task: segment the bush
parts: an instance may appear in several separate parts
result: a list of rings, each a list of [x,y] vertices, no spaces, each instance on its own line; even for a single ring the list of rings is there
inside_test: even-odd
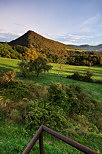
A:
[[[66,115],[62,108],[61,108],[58,106],[54,106],[50,104],[50,102],[42,100],[37,100],[37,99],[33,101],[33,100],[30,101],[26,99],[24,99],[24,100],[15,105],[15,109],[12,110],[9,117],[15,122],[17,123],[17,122],[21,123],[25,123],[28,129],[38,129],[39,126],[43,124],[51,128],[57,129],[59,128],[64,129],[62,128],[67,127],[67,120]]]
[[[69,85],[71,86],[66,86],[66,92],[68,96],[67,107],[65,108],[69,111],[67,111],[69,114],[69,116],[72,116],[76,114],[85,114],[91,110],[92,110],[93,106],[92,99],[88,93],[83,90],[80,86],[74,85]]]
[[[21,76],[25,77],[29,77],[30,73],[29,65],[28,61],[24,60],[22,62],[18,63],[19,68],[21,73]]]
[[[92,111],[92,109],[94,106],[93,100],[88,93],[83,90],[80,86],[76,85],[66,85],[66,86],[60,83],[55,83],[57,84],[53,83],[55,84],[51,84],[48,89],[49,97],[48,95],[48,100],[54,105],[56,105],[64,109],[65,112],[71,117],[76,114],[80,114],[81,115],[85,114],[90,111]]]
[[[89,70],[86,71],[86,75],[89,79],[90,78],[93,76],[93,71]]]
[[[14,122],[19,123],[23,123],[30,129],[37,128],[42,124],[55,129],[61,129],[68,128],[68,119],[75,119],[76,116],[82,117],[86,117],[86,122],[93,123],[100,131],[102,127],[102,120],[101,116],[102,110],[102,105],[101,101],[100,103],[92,99],[89,94],[78,85],[66,85],[59,83],[52,83],[48,88],[48,89],[42,85],[29,83],[24,84],[23,82],[15,82],[17,83],[10,82],[12,83],[7,83],[1,86],[0,84],[0,86],[3,96],[0,100],[0,119],[3,119],[8,118]],[[3,97],[12,99],[14,101],[8,100],[3,100]],[[81,118],[83,121],[84,122],[84,118]]]
[[[48,98],[49,96],[49,101],[50,101],[54,104],[60,106],[64,106],[65,103],[66,105],[67,97],[66,91],[65,91],[63,86],[65,86],[63,84],[59,83],[53,83],[49,86],[48,91],[49,94]]]
[[[86,76],[85,77],[86,81],[92,81],[91,77],[93,76],[93,71],[89,70],[86,71]]]
[[[24,98],[33,99],[38,98],[42,98],[47,97],[47,93],[48,93],[46,86],[45,86],[31,82],[29,83],[25,83],[21,81],[17,81],[13,82],[0,84],[0,95],[2,96],[6,99],[14,100],[19,101],[23,99]]]
[[[11,101],[8,99],[4,101],[2,95],[0,98],[0,120],[4,119],[10,116],[8,115],[10,114],[13,107],[12,101]]]
[[[84,75],[82,75],[78,72],[73,72],[75,73],[66,77],[69,78],[80,81],[89,82],[96,82],[91,79],[91,78],[93,75],[93,71],[89,70],[85,72],[87,73],[83,76]]]
[[[0,83],[2,84],[14,82],[16,81],[15,76],[16,78],[16,72],[12,71],[8,71],[10,72],[4,72],[0,75],[3,77],[0,77]]]
[[[73,77],[74,79],[79,80],[80,80],[80,74],[77,70],[75,73],[74,71]]]
[[[101,132],[102,134],[102,102],[98,102],[92,99],[93,107],[92,108],[92,112],[88,112],[88,116],[87,116],[90,122],[91,122],[97,126],[97,127]]]

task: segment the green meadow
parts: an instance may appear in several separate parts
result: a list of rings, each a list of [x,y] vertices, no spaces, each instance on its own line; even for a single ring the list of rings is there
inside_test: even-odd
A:
[[[71,75],[72,74],[76,71],[78,71],[82,73],[83,74],[85,74],[86,70],[91,70],[95,73],[94,74],[92,78],[96,80],[101,80],[102,82],[102,67],[91,67],[81,66],[67,65],[61,64],[49,63],[54,67],[47,73],[43,73],[37,78],[36,76],[32,78],[28,79],[23,79],[25,78],[19,77],[20,70],[19,72],[18,64],[20,61],[20,60],[5,58],[0,58],[0,69],[5,71],[9,71],[12,70],[17,72],[18,73],[18,77],[16,77],[25,82],[29,82],[31,81],[46,85],[48,85],[53,82],[60,82],[66,84],[76,84],[81,86],[87,91],[91,94],[92,97],[100,101],[102,100],[102,84],[91,83],[79,81],[74,80],[66,78],[67,75]]]
[[[73,74],[73,72],[78,71],[82,73],[83,74],[85,74],[85,71],[88,70],[92,70],[94,73],[93,79],[100,80],[102,80],[102,67],[99,67],[95,66],[97,67],[93,66],[95,67],[81,66],[70,65],[60,64],[51,63],[49,64],[53,66],[52,70],[49,71],[49,73],[59,75],[64,75],[62,76],[69,75]],[[19,69],[17,64],[21,61],[20,60],[5,58],[1,58],[0,56],[0,69],[8,70],[12,70],[11,69],[17,72],[19,72]]]

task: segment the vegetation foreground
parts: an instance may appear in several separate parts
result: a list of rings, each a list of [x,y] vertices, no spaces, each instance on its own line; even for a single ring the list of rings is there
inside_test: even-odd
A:
[[[0,153],[5,154],[20,154],[24,149],[35,133],[41,124],[43,124],[83,144],[89,147],[98,152],[102,153],[102,117],[101,119],[102,111],[102,85],[100,84],[78,81],[66,78],[67,75],[71,75],[75,70],[79,70],[83,75],[86,69],[89,70],[89,69],[94,70],[94,74],[93,78],[96,80],[102,80],[101,72],[102,73],[101,67],[96,67],[76,66],[57,64],[49,64],[54,67],[47,73],[42,73],[38,78],[34,75],[30,78],[25,78],[21,77],[19,70],[18,65],[19,60],[13,60],[5,58],[0,58],[0,69],[6,72],[11,71],[12,72],[4,74],[0,81]],[[65,144],[60,141],[49,135],[45,134],[44,137],[44,145],[46,153],[50,154],[59,153],[57,154],[74,153],[78,154],[82,152],[80,152],[74,148]],[[39,149],[38,143],[37,142],[31,153],[37,154]],[[7,76],[11,74],[11,79],[7,82]],[[18,73],[11,73],[15,71]]]

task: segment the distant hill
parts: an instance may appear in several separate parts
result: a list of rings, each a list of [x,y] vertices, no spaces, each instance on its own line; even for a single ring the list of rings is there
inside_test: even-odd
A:
[[[76,47],[84,50],[91,51],[102,51],[102,44],[100,44],[96,46],[92,46],[90,45],[87,44],[83,45],[79,45],[81,46],[73,45],[71,46]]]
[[[67,53],[66,49],[76,49],[76,47],[74,47],[67,45],[64,44],[50,39],[44,37],[30,30],[29,31],[25,33],[25,34],[18,38],[8,43],[13,46],[18,45],[25,46],[29,48],[33,49],[37,51],[40,51],[44,53],[50,53],[61,54],[66,55]]]

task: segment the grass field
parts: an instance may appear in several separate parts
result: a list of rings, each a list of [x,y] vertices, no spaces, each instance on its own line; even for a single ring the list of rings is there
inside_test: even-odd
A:
[[[77,81],[71,79],[67,79],[66,76],[66,75],[70,75],[75,71],[80,71],[82,74],[85,73],[86,70],[90,69],[94,71],[94,74],[93,79],[98,80],[102,80],[102,67],[91,67],[91,68],[84,66],[77,66],[67,65],[61,64],[63,65],[51,63],[52,67],[53,66],[52,70],[49,71],[49,73],[45,73],[40,75],[38,78],[36,77],[29,79],[24,79],[21,77],[17,77],[20,79],[26,82],[33,81],[41,84],[48,85],[52,82],[61,82],[67,84],[77,84],[81,86],[90,93],[92,97],[100,101],[102,100],[102,85],[100,84],[92,83]],[[8,71],[13,70],[19,73],[18,62],[20,62],[19,60],[4,58],[0,58],[0,69],[3,70]],[[60,68],[61,66],[61,70]]]
[[[19,60],[10,59],[6,58],[0,58],[0,70],[8,71],[12,70],[16,71],[18,75],[17,78],[22,80],[25,82],[35,82],[46,85],[47,86],[52,82],[61,82],[65,84],[76,84],[82,86],[91,96],[99,101],[102,101],[102,85],[100,84],[92,83],[77,81],[70,79],[66,78],[67,75],[71,75],[74,71],[79,71],[83,74],[86,70],[90,69],[94,71],[94,74],[93,79],[98,80],[102,80],[102,68],[100,67],[91,67],[91,68],[83,66],[62,65],[58,64],[50,64],[54,67],[47,73],[43,73],[37,78],[36,76],[32,78],[28,79],[25,79],[19,76],[19,69],[17,63],[18,65]],[[33,136],[35,134],[36,130],[31,131],[31,132],[25,128],[25,126],[14,123],[12,121],[0,121],[0,154],[21,154],[24,149]],[[68,130],[64,130],[63,129],[62,135],[65,131],[67,132],[67,136],[86,146],[91,148],[96,151],[102,153],[102,135],[95,132],[91,132],[85,133],[83,132],[83,128],[81,124],[76,121],[69,121],[68,126],[69,124],[69,126]],[[45,153],[48,154],[76,154],[81,154],[81,152],[62,142],[49,135],[45,134],[47,135],[44,135],[44,141]],[[31,154],[38,154],[39,152],[39,146],[38,141],[32,150]]]
[[[51,70],[48,72],[52,74],[65,75],[70,75],[74,73],[72,72],[78,71],[83,74],[85,74],[85,71],[88,70],[92,70],[94,73],[93,79],[100,80],[102,80],[102,67],[96,67],[80,66],[69,65],[59,64],[51,63],[49,64],[53,66],[52,70]],[[13,69],[14,70],[18,72],[19,72],[18,66],[17,65],[20,61],[20,60],[5,58],[1,58],[0,56],[0,69],[9,70]],[[60,68],[61,66],[61,70]]]
[[[36,131],[35,130],[31,132],[27,131],[26,130],[23,125],[19,125],[11,123],[8,123],[0,122],[0,154],[21,154],[25,148],[32,138]],[[57,139],[52,136],[45,133],[44,136],[44,149],[46,154],[81,154],[83,153],[78,150],[77,150],[69,145]],[[102,152],[102,144],[101,139],[102,135],[98,135],[94,133],[92,133],[88,134],[79,136],[78,133],[76,137],[74,135],[70,136],[68,136],[80,143],[86,145],[86,146],[91,148],[98,152]],[[38,154],[39,152],[39,142],[37,141],[30,153],[31,154]]]

